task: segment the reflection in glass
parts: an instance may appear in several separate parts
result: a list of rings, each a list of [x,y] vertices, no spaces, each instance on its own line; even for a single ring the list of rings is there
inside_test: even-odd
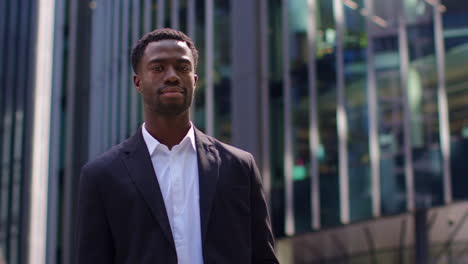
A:
[[[437,71],[436,66],[434,33],[433,14],[433,9],[429,4],[421,1],[417,9],[406,10],[407,16],[407,29],[409,48],[408,46],[410,63],[408,75],[408,96],[410,116],[410,124],[415,187],[415,203],[417,208],[424,208],[436,205],[440,205],[443,201],[443,187],[442,168],[440,144],[437,92]],[[412,13],[410,17],[408,13]]]
[[[230,10],[230,1],[222,0],[214,0],[214,65],[213,72],[214,94],[214,106],[215,110],[214,119],[214,136],[220,140],[227,143],[231,142],[231,117],[230,113],[231,107],[230,101],[231,87],[231,52],[230,23],[231,19]]]
[[[340,221],[339,171],[338,164],[338,142],[336,113],[337,105],[336,68],[336,34],[333,10],[333,1],[323,0],[316,0],[316,17],[317,29],[316,44],[317,48],[316,52],[317,84],[317,92],[318,104],[317,108],[319,121],[320,149],[318,157],[320,166],[319,170],[320,180],[320,210],[321,214],[320,219],[321,225],[325,227],[338,225]]]
[[[282,9],[281,0],[271,0],[268,2],[269,36],[269,53],[270,68],[269,72],[270,118],[270,129],[271,173],[271,214],[273,231],[276,237],[280,237],[285,235],[285,210],[284,155],[284,127],[283,82],[283,72],[282,41]]]
[[[468,67],[468,21],[468,5],[465,1],[451,0],[444,0],[440,2],[447,8],[442,14],[443,18],[443,32],[445,48],[446,83],[449,111],[451,148],[451,167],[453,199],[464,199],[468,198],[468,193],[465,188],[468,186],[468,179],[465,174],[468,170],[468,162],[465,161],[468,154],[468,76],[466,70]]]
[[[290,65],[290,69],[292,96],[292,129],[293,169],[292,173],[293,179],[293,199],[295,226],[296,233],[305,232],[311,230],[311,185],[310,162],[309,137],[309,108],[308,85],[309,81],[308,74],[307,26],[308,22],[308,6],[306,0],[288,1],[289,15],[289,36],[290,58],[288,58]]]
[[[371,183],[370,171],[369,140],[368,114],[366,81],[367,75],[367,64],[366,52],[367,44],[366,21],[357,8],[349,5],[345,5],[345,32],[343,37],[344,45],[344,63],[345,85],[345,94],[346,98],[345,107],[348,119],[348,146],[349,178],[350,216],[350,220],[356,220],[368,218],[372,216]],[[363,7],[363,0],[355,0],[354,2],[357,7]]]
[[[389,215],[404,212],[406,209],[406,189],[404,169],[405,164],[404,159],[403,124],[403,99],[401,87],[397,27],[398,29],[398,10],[397,3],[383,0],[375,0],[374,5],[374,14],[387,23],[383,26],[373,22],[369,29],[374,48],[374,60],[378,101],[378,128],[379,146],[381,155],[380,166],[381,183],[380,187],[381,195],[381,210],[383,215]]]
[[[206,21],[205,6],[205,1],[197,1],[195,13],[196,13],[195,40],[195,44],[198,50],[200,55],[198,64],[196,72],[199,77],[194,95],[194,100],[192,106],[193,110],[193,114],[192,119],[196,127],[204,132],[206,127],[205,112],[205,89],[206,85],[205,60],[206,56],[205,41],[205,25]]]
[[[188,20],[188,9],[187,4],[188,6],[187,0],[179,0],[179,4],[178,15],[179,19],[178,23],[179,29],[180,30],[185,33],[188,34],[187,22]]]

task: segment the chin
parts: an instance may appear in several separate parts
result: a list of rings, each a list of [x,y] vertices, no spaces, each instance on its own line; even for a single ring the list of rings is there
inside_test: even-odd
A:
[[[159,115],[168,116],[178,116],[187,113],[190,107],[190,105],[166,105],[163,107],[160,106],[155,108],[155,113],[156,111]]]

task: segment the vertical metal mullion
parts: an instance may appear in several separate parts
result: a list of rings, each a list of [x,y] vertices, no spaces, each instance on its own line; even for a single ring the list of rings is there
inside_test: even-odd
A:
[[[157,23],[157,27],[160,28],[164,27],[165,23],[165,0],[158,0],[158,6]]]
[[[445,64],[445,49],[443,33],[442,15],[439,6],[440,0],[436,0],[437,4],[433,6],[434,18],[434,26],[435,44],[437,64],[438,84],[438,105],[440,138],[441,144],[443,163],[444,194],[444,199],[445,203],[450,203],[452,200],[452,189],[450,165],[451,156],[450,135],[450,127],[446,87]]]
[[[171,27],[174,29],[179,29],[179,0],[172,0],[171,3]]]
[[[46,241],[47,216],[48,206],[47,200],[49,167],[49,158],[50,146],[49,142],[50,136],[50,117],[51,111],[50,107],[52,79],[54,25],[55,11],[55,1],[51,0],[39,0],[38,7],[37,40],[36,50],[35,75],[34,117],[33,116],[34,128],[32,144],[32,159],[30,197],[30,206],[31,210],[29,222],[29,252],[27,263],[33,264],[44,264],[46,261],[46,250],[44,241]]]
[[[139,18],[140,20],[140,1],[138,0],[136,1],[132,1],[133,24],[132,25],[132,41],[133,45],[137,45],[136,44],[139,39],[140,35]],[[130,118],[131,130],[137,129],[138,127],[138,114],[139,110],[138,103],[138,96],[137,92],[133,89],[134,90],[130,93],[131,99],[131,107],[130,112],[131,110]]]
[[[123,14],[122,17],[121,41],[121,52],[120,57],[121,61],[120,64],[121,68],[120,77],[120,108],[119,106],[120,112],[119,118],[120,120],[120,141],[124,140],[127,136],[127,112],[129,111],[128,106],[128,95],[129,91],[128,82],[128,77],[130,73],[128,67],[129,60],[128,59],[129,56],[128,51],[128,40],[129,18],[129,0],[123,0],[122,9]]]
[[[211,136],[215,135],[214,134],[214,94],[213,71],[213,59],[214,49],[213,32],[214,28],[213,23],[214,22],[213,13],[214,4],[213,0],[205,0],[205,9],[206,15],[205,34],[206,56],[205,70],[206,76],[205,107],[205,111],[206,133]]]
[[[118,124],[119,120],[118,110],[119,96],[119,59],[120,55],[119,50],[119,27],[121,19],[120,14],[121,0],[112,1],[113,7],[113,18],[112,41],[112,54],[111,61],[111,82],[112,84],[110,88],[112,90],[111,113],[109,116],[111,123],[111,146],[118,143],[118,134],[119,128]]]
[[[295,231],[294,209],[293,198],[293,183],[292,172],[293,168],[292,133],[292,120],[291,92],[290,63],[289,40],[289,23],[288,21],[289,17],[288,0],[282,0],[282,28],[283,32],[282,37],[284,69],[283,70],[283,89],[284,119],[284,140],[285,144],[284,159],[285,189],[285,231],[287,235],[293,235]]]
[[[337,113],[339,145],[339,157],[340,199],[340,216],[341,222],[345,224],[349,222],[350,217],[349,198],[349,185],[348,162],[348,157],[347,138],[348,134],[346,106],[344,71],[344,56],[343,52],[344,48],[343,44],[344,24],[344,13],[342,0],[334,0],[334,15],[336,27],[336,56],[337,78]]]
[[[260,0],[260,46],[261,70],[260,74],[261,104],[261,117],[262,121],[261,129],[262,151],[262,167],[263,183],[267,199],[267,204],[270,205],[271,190],[270,145],[270,126],[269,117],[270,119],[269,110],[270,105],[269,94],[269,49],[268,34],[269,36],[268,27],[268,4],[267,0]]]
[[[29,252],[29,248],[30,230],[28,225],[31,213],[30,207],[32,166],[32,161],[33,131],[34,99],[34,95],[33,91],[35,78],[34,79],[35,59],[35,45],[29,45],[25,52],[28,59],[28,64],[25,68],[24,72],[28,78],[23,78],[26,85],[27,92],[25,97],[23,99],[25,107],[25,133],[23,147],[24,154],[22,158],[23,166],[23,175],[21,182],[23,189],[21,196],[21,214],[20,218],[21,226],[20,237],[21,235],[20,248],[21,253],[19,263],[27,263]],[[28,20],[27,33],[27,38],[26,43],[36,42],[37,37],[36,24],[38,20],[38,1],[29,1],[29,4],[27,16]]]
[[[369,147],[371,167],[371,182],[372,212],[374,217],[378,217],[381,213],[380,188],[380,152],[378,138],[378,112],[375,70],[374,53],[374,48],[372,36],[373,26],[371,19],[374,13],[374,9],[373,0],[365,0],[365,6],[370,15],[366,17],[367,45],[366,51],[367,63],[367,85],[368,89],[367,94],[367,101],[369,108]]]
[[[67,56],[67,68],[65,84],[66,93],[65,126],[65,133],[64,137],[65,145],[65,158],[63,182],[63,203],[62,205],[63,213],[62,245],[61,262],[66,263],[73,259],[73,241],[68,238],[73,229],[73,220],[74,182],[74,163],[78,156],[75,151],[75,135],[80,135],[76,131],[79,120],[75,114],[76,106],[79,101],[76,98],[78,93],[77,76],[78,54],[72,51],[78,50],[79,33],[81,9],[79,1],[70,1],[68,6],[69,18],[68,22],[70,30],[69,34]]]
[[[404,120],[403,124],[404,134],[404,145],[405,167],[405,174],[407,198],[407,209],[410,211],[414,210],[415,206],[415,200],[414,177],[413,165],[411,136],[410,119],[408,89],[408,81],[409,59],[408,43],[406,26],[406,22],[404,10],[404,3],[400,0],[398,6],[399,10],[398,14],[398,34],[400,57],[400,69],[401,79],[402,99]]]
[[[321,224],[320,221],[320,203],[319,172],[319,163],[317,154],[319,150],[319,136],[318,121],[317,98],[317,84],[316,61],[316,36],[317,32],[316,27],[316,0],[308,0],[308,66],[309,70],[308,74],[309,78],[309,123],[309,134],[310,142],[309,147],[311,167],[311,199],[312,221],[311,225],[313,229],[319,229]]]

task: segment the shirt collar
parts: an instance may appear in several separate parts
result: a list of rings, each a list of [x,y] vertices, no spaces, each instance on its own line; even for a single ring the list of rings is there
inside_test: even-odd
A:
[[[143,123],[142,127],[142,131],[143,137],[149,152],[150,156],[154,153],[155,149],[159,146],[157,145],[162,144],[147,131],[145,123]],[[180,144],[188,140],[190,140],[190,146],[191,144],[193,150],[196,151],[196,150],[194,127],[191,121],[190,123],[190,128],[189,130],[185,136],[181,141],[179,144]]]

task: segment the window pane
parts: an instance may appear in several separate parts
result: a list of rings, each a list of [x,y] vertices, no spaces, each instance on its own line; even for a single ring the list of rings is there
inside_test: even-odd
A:
[[[319,159],[320,189],[320,207],[321,213],[320,220],[323,227],[338,225],[340,221],[339,173],[338,160],[338,142],[336,113],[337,105],[336,68],[336,32],[333,11],[333,1],[325,0],[317,0],[316,4],[317,36],[317,47],[316,54],[318,111],[320,143]]]
[[[268,2],[269,36],[269,50],[270,70],[269,74],[270,100],[270,127],[271,173],[271,214],[273,230],[275,236],[284,236],[285,232],[285,209],[284,158],[284,131],[283,80],[282,33],[282,6],[280,0],[271,0]]]
[[[308,42],[307,34],[308,26],[308,6],[306,0],[289,1],[289,33],[290,59],[289,57],[292,95],[292,120],[293,168],[293,201],[295,218],[295,229],[296,233],[305,232],[311,230],[311,187],[309,139],[309,104],[308,89],[309,85],[308,70]]]
[[[199,78],[197,84],[194,96],[193,109],[193,114],[192,119],[197,128],[205,132],[206,125],[205,114],[205,89],[206,85],[205,60],[206,53],[205,44],[205,22],[206,24],[205,15],[205,1],[197,1],[195,7],[195,17],[196,21],[195,34],[195,44],[200,54],[199,59],[198,65],[196,70]]]
[[[408,76],[408,95],[410,118],[411,141],[412,147],[415,190],[415,201],[416,207],[427,207],[443,203],[443,184],[441,154],[439,140],[439,126],[437,92],[437,73],[435,52],[434,28],[432,7],[424,1],[405,1],[405,10],[407,22],[408,45],[410,62]]]
[[[213,70],[214,96],[214,104],[215,112],[214,116],[215,120],[214,125],[214,133],[215,137],[224,142],[230,143],[231,139],[231,95],[231,44],[230,23],[231,19],[230,6],[230,1],[222,0],[216,0],[214,3],[214,66]]]
[[[468,19],[468,3],[465,1],[451,0],[443,0],[442,3],[447,9],[443,14],[443,31],[445,46],[446,87],[448,100],[450,127],[451,149],[451,165],[453,196],[454,199],[464,199],[468,198],[468,192],[465,190],[468,185],[468,178],[465,176],[468,169],[468,164],[465,159],[468,155],[468,109],[467,105],[468,99],[468,75],[465,73],[468,66]]]
[[[374,0],[374,13],[386,23],[383,26],[373,22],[369,28],[374,47],[374,60],[376,80],[378,117],[378,131],[380,155],[381,195],[381,209],[383,215],[396,214],[406,210],[406,189],[404,169],[405,164],[404,160],[403,123],[403,96],[401,87],[399,51],[398,42],[398,3],[384,0]]]

